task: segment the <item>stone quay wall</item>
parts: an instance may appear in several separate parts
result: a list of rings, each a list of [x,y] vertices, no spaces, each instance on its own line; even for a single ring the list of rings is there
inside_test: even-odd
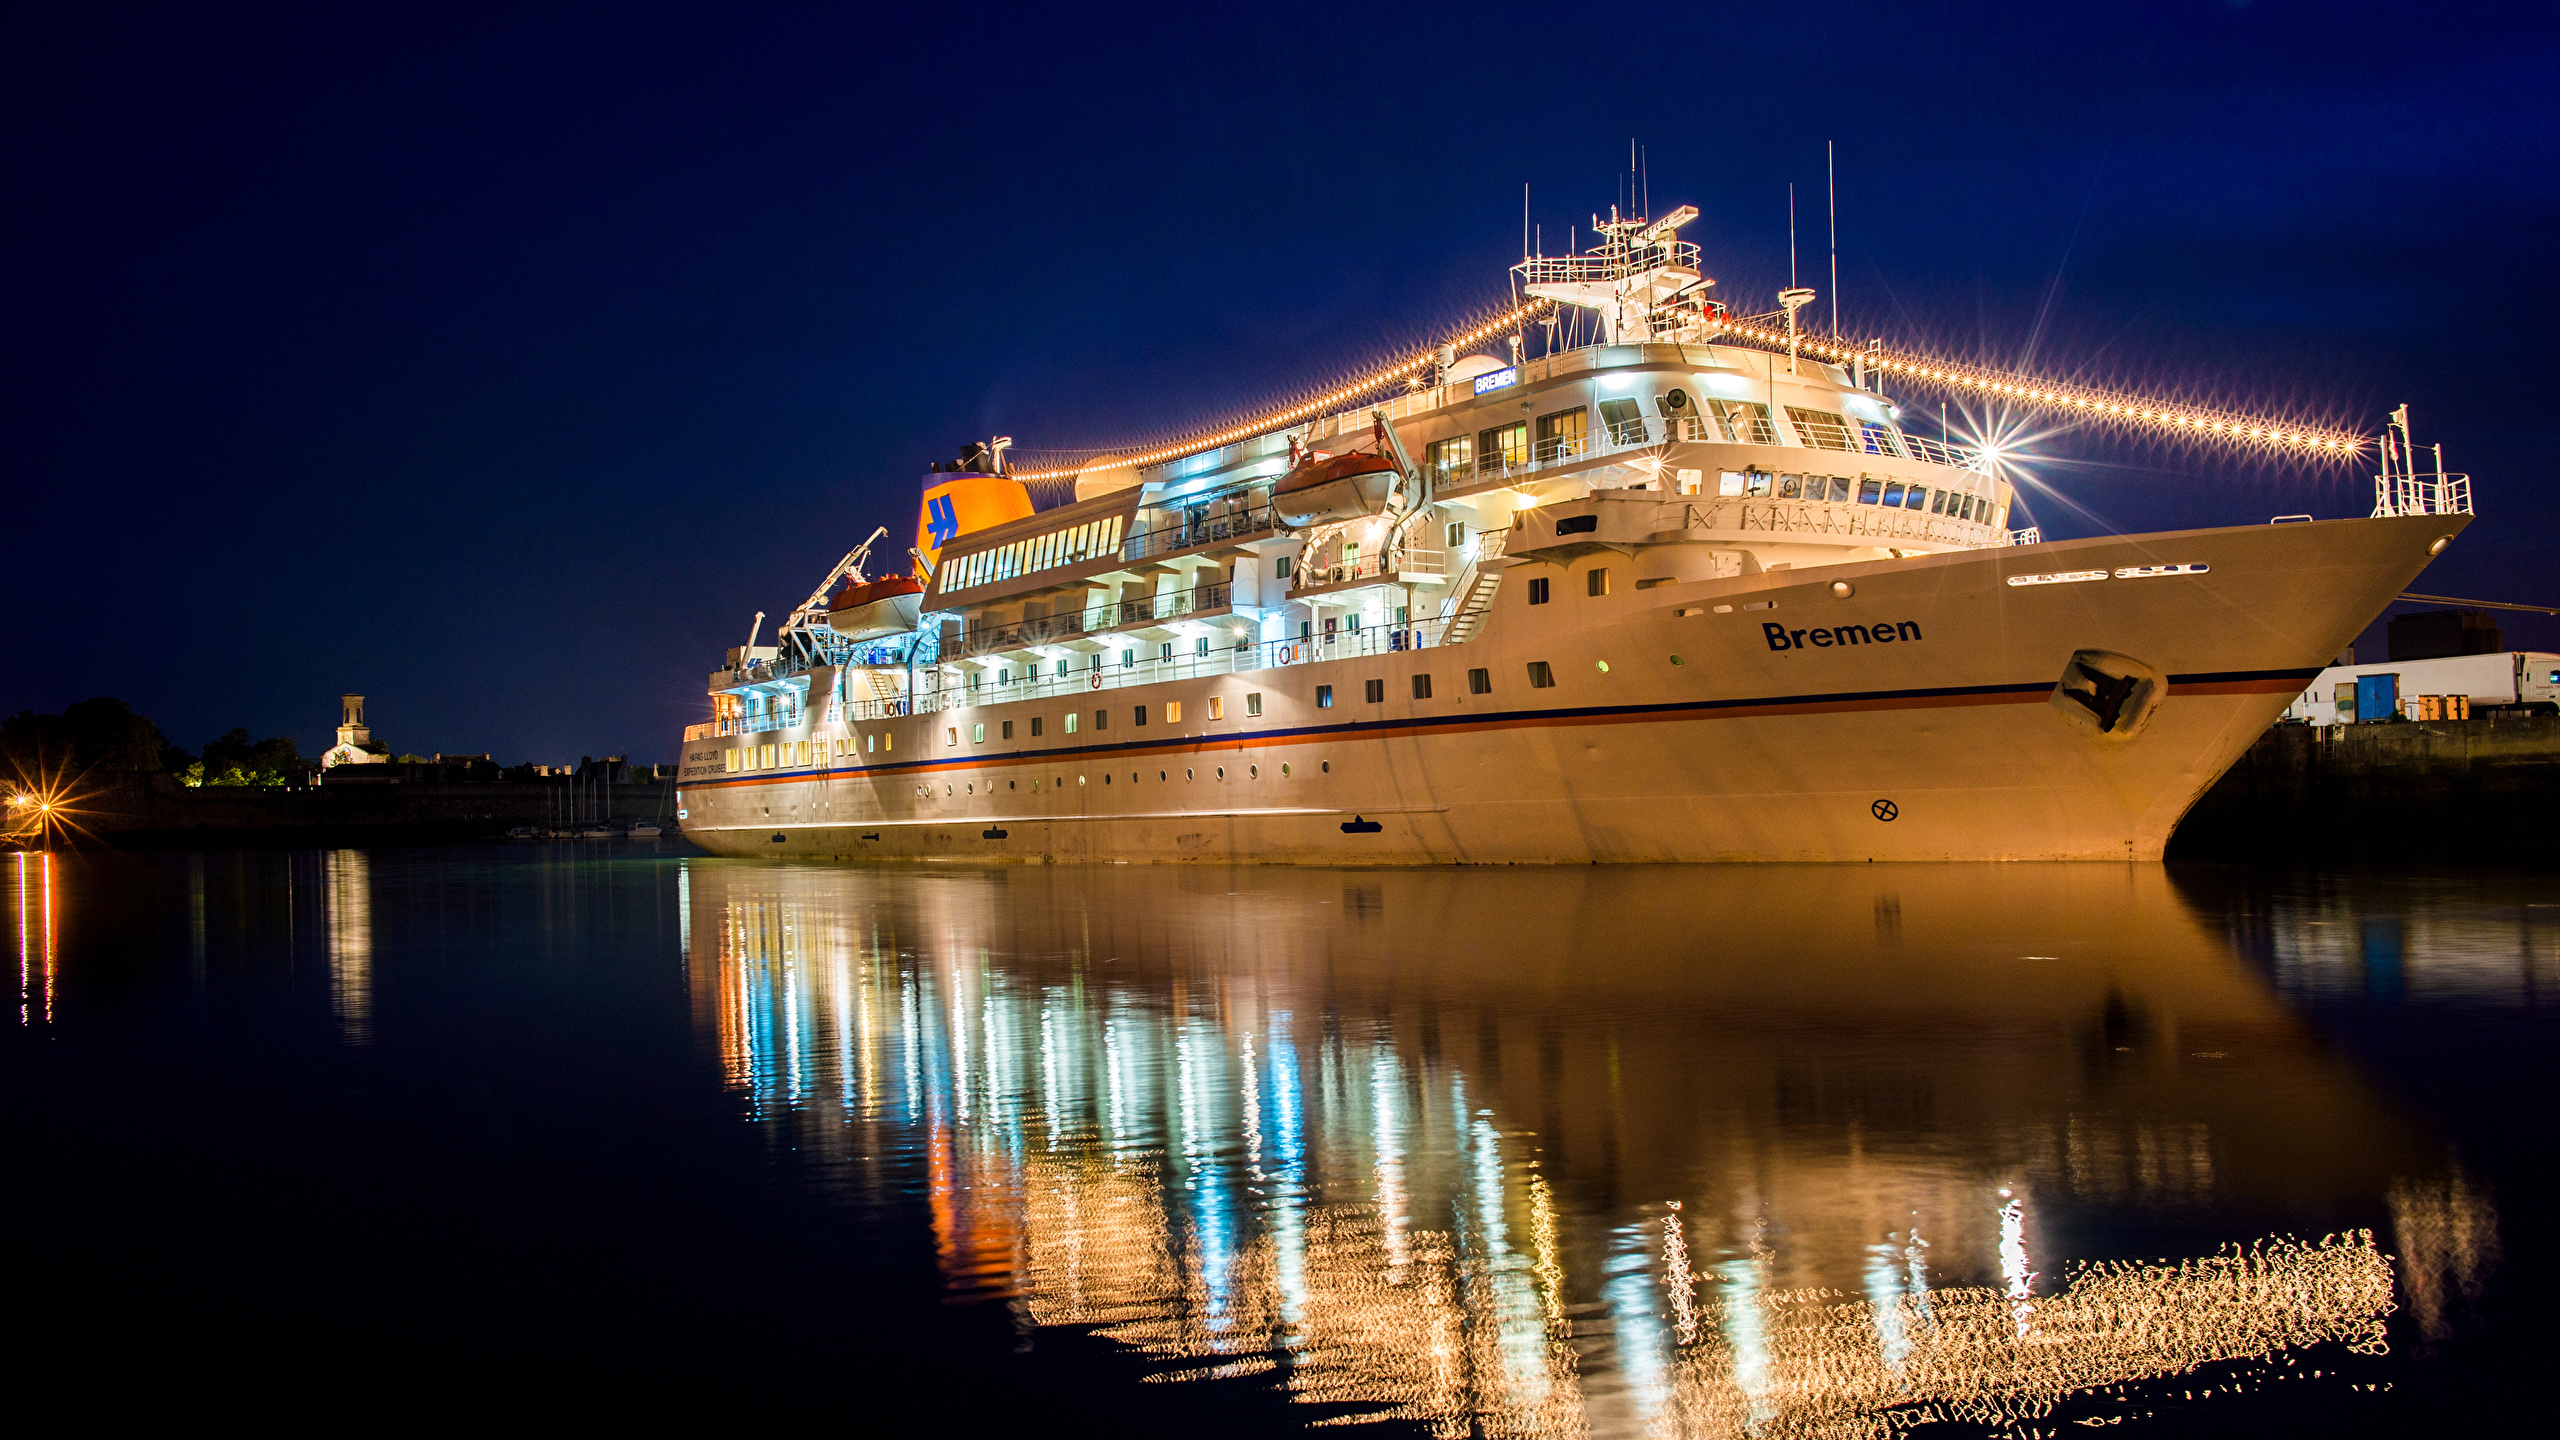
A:
[[[573,784],[567,777],[479,783],[358,781],[303,787],[184,787],[165,774],[119,774],[90,781],[77,800],[79,827],[95,839],[122,846],[385,843],[465,839],[502,835],[513,826],[566,824],[573,810],[581,823],[649,820],[676,829],[674,780]]]
[[[2269,730],[2195,806],[2170,842],[2169,858],[2359,857],[2372,859],[2450,857],[2553,861],[2560,800],[2560,717],[2501,716],[2463,721],[2393,722],[2328,726],[2280,725]]]

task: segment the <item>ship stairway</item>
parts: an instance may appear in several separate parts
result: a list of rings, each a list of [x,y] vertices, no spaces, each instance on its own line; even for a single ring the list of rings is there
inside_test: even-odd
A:
[[[1449,624],[1444,644],[1464,643],[1476,637],[1490,611],[1502,578],[1501,568],[1486,563],[1501,558],[1508,536],[1507,529],[1478,532],[1476,556],[1458,578],[1448,605]]]
[[[902,697],[896,674],[877,668],[864,671],[870,694],[870,699],[885,705],[892,704]]]

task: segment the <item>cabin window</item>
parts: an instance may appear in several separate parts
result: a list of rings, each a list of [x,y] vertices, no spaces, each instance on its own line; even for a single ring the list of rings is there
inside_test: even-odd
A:
[[[1063,658],[1057,661],[1057,678],[1062,680],[1067,678],[1069,673],[1070,661]]]
[[[1333,686],[1328,685],[1318,685],[1316,703],[1319,708],[1332,708],[1334,703]]]
[[[972,743],[983,743],[985,739],[985,725],[981,723],[974,723],[972,727]]]
[[[1043,733],[1043,717],[1034,716],[1029,719],[1029,735],[1033,738],[1040,738]]]
[[[1594,598],[1607,596],[1610,592],[1609,573],[1607,567],[1596,567],[1586,572],[1587,595]]]
[[[1077,734],[1078,726],[1079,712],[1069,711],[1064,716],[1064,734]]]
[[[1778,444],[1769,406],[1761,403],[1718,399],[1710,399],[1708,403],[1728,442],[1766,445]]]
[[[1587,413],[1585,407],[1576,407],[1542,416],[1538,419],[1535,458],[1542,463],[1579,456],[1587,450]]]
[[[1524,422],[1483,430],[1477,436],[1477,464],[1480,472],[1490,468],[1506,471],[1521,468],[1527,464],[1529,450],[1528,427]]]
[[[1542,605],[1550,602],[1550,580],[1546,577],[1535,577],[1528,582],[1528,605]]]
[[[1426,700],[1432,698],[1432,677],[1426,673],[1413,675],[1411,679],[1412,697],[1417,700]]]
[[[1374,704],[1383,703],[1385,686],[1382,679],[1372,679],[1364,682],[1364,698],[1366,702]]]
[[[1107,730],[1107,710],[1096,710],[1093,714],[1094,723],[1093,728],[1097,731]]]
[[[894,733],[887,736],[883,741],[881,747],[885,751],[894,751]]]
[[[1276,558],[1274,576],[1283,581],[1291,579],[1294,573],[1294,562],[1296,557],[1292,555],[1283,555]]]
[[[1173,657],[1173,646],[1171,641],[1161,642],[1159,657],[1160,661],[1171,661]]]
[[[1144,727],[1148,724],[1147,707],[1143,705],[1133,706],[1133,727]]]
[[[1201,636],[1196,639],[1195,655],[1200,658],[1206,658],[1210,652],[1210,641],[1208,636]]]
[[[879,735],[875,732],[866,738],[864,744],[865,751],[877,751]]]
[[[1640,403],[1632,398],[1603,400],[1599,406],[1601,421],[1611,444],[1617,446],[1639,446],[1647,443]]]
[[[1490,673],[1488,668],[1473,668],[1468,671],[1470,693],[1476,695],[1486,695],[1491,692]]]
[[[1224,716],[1223,696],[1213,696],[1208,700],[1208,718],[1213,721],[1222,720]]]
[[[1120,662],[1123,668],[1133,667],[1136,659],[1136,652],[1132,650],[1124,650],[1120,656]]]
[[[1262,692],[1250,692],[1245,696],[1246,706],[1246,713],[1248,717],[1259,717],[1262,713]]]
[[[1851,450],[1855,448],[1842,414],[1795,406],[1787,406],[1786,410],[1801,442],[1809,447],[1836,450]]]
[[[1001,722],[1000,731],[1000,738],[1004,740],[1010,740],[1014,738],[1014,722],[1009,720]]]
[[[1452,522],[1446,525],[1444,532],[1444,544],[1447,549],[1453,551],[1462,549],[1466,542],[1466,528],[1464,522]]]
[[[1857,503],[1864,505],[1877,505],[1883,487],[1883,481],[1871,478],[1860,481],[1857,499]]]
[[[957,746],[958,741],[958,730],[956,726],[947,728],[947,745]]]
[[[1527,678],[1533,689],[1552,688],[1555,682],[1549,662],[1541,661],[1527,662]]]
[[[1473,474],[1474,437],[1462,435],[1429,443],[1426,452],[1426,462],[1442,481],[1466,479]]]
[[[1167,724],[1180,724],[1182,719],[1182,707],[1180,702],[1166,702],[1164,707]]]

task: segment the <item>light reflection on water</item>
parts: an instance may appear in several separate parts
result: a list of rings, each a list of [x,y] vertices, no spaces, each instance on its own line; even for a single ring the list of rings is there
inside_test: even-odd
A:
[[[1007,1299],[1028,1326],[1084,1325],[1167,1362],[1166,1379],[1276,1372],[1301,1400],[1365,1406],[1448,1433],[1890,1434],[1926,1420],[2031,1421],[2129,1382],[2247,1358],[2274,1368],[2325,1342],[2376,1352],[2397,1304],[2436,1335],[2448,1306],[2476,1295],[2498,1252],[2492,1203],[2334,1059],[2155,869],[2099,867],[1788,867],[1497,874],[1156,871],[889,872],[693,861],[679,884],[697,1028],[763,1124],[853,1192],[875,1185],[879,1156],[920,1152],[934,1245],[954,1293]],[[2164,1260],[2070,1252],[2092,1214],[2127,1205],[2169,1220],[2198,1243]],[[2321,952],[2304,915],[2275,915],[2280,987]],[[2311,1226],[2226,1229],[2238,1217],[2307,1217]]]

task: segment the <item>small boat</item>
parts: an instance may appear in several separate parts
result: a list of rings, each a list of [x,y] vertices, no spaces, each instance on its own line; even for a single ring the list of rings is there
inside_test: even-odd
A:
[[[632,824],[626,833],[633,838],[655,838],[662,834],[661,828],[655,824],[643,821]]]
[[[575,838],[576,832],[570,828],[554,827],[547,831],[548,838],[559,839]]]
[[[599,824],[589,826],[578,832],[579,838],[620,838],[621,832],[611,827]]]
[[[515,826],[508,831],[506,838],[511,841],[530,841],[542,838],[544,833],[541,829],[531,826]]]
[[[1282,520],[1295,527],[1380,514],[1399,481],[1399,472],[1391,461],[1375,453],[1358,453],[1330,456],[1318,452],[1284,474],[1273,487],[1271,503]]]
[[[851,580],[828,602],[827,627],[849,639],[858,640],[911,631],[916,625],[925,585],[910,575],[894,575],[868,581]]]

